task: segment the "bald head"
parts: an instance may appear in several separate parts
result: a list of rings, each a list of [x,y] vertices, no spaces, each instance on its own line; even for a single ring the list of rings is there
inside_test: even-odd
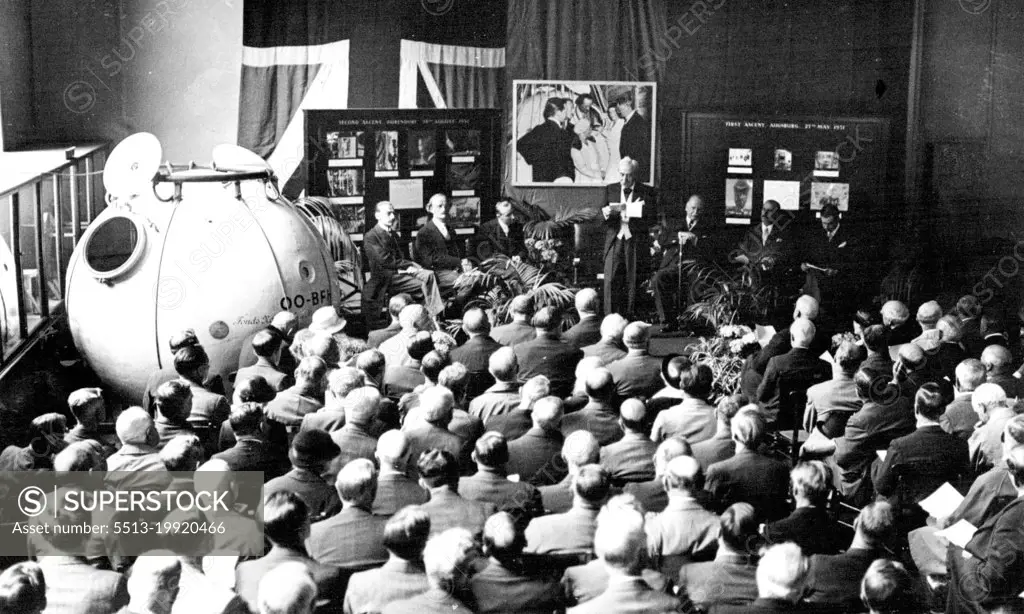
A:
[[[628,349],[642,350],[647,349],[650,337],[649,332],[650,325],[643,322],[632,322],[625,327],[623,334],[623,342]]]
[[[517,380],[518,374],[518,362],[514,352],[511,348],[503,347],[495,351],[490,357],[488,361],[488,369],[490,373],[497,381],[504,382],[513,382]]]
[[[900,349],[898,353],[899,358],[906,367],[912,370],[915,370],[923,366],[925,361],[925,355],[923,350],[915,344],[905,344]]]
[[[586,376],[585,385],[586,393],[591,399],[607,401],[611,399],[615,391],[615,383],[611,372],[602,367],[590,370]]]
[[[125,445],[155,445],[154,437],[156,433],[152,417],[142,407],[130,407],[121,413],[116,422],[115,428],[118,439]]]
[[[922,329],[927,330],[935,329],[938,322],[942,315],[942,310],[939,304],[935,301],[928,301],[919,307],[917,313],[916,318]]]
[[[814,320],[818,317],[819,309],[819,304],[816,299],[808,295],[802,295],[797,300],[795,304],[794,315],[794,320],[802,319]]]
[[[490,323],[486,314],[481,308],[471,308],[466,311],[463,317],[462,326],[466,333],[471,336],[486,335],[490,330]]]
[[[628,322],[624,317],[616,313],[607,315],[603,320],[600,327],[600,331],[603,341],[608,342],[621,342],[623,334]]]
[[[563,400],[555,396],[547,396],[540,399],[533,405],[532,418],[534,426],[549,431],[558,431],[560,427],[563,414]]]
[[[375,453],[376,458],[379,460],[382,466],[389,465],[393,467],[399,465],[404,466],[410,449],[410,443],[405,433],[397,429],[393,429],[382,434],[378,440]]]
[[[1009,370],[1012,362],[1012,355],[1006,347],[999,345],[990,345],[983,350],[980,360],[990,374],[1001,374]]]
[[[790,327],[790,337],[792,346],[806,349],[809,347],[815,335],[816,331],[814,324],[808,319],[800,319],[793,321]]]
[[[410,304],[403,308],[399,315],[399,322],[401,327],[407,331],[425,331],[430,329],[430,317],[428,312],[424,306],[419,304]]]
[[[127,581],[127,588],[130,598],[130,610],[138,612],[148,612],[152,614],[169,614],[179,590],[181,571],[181,564],[179,558],[169,551],[152,551],[136,559],[132,567],[132,572]]]
[[[894,300],[886,302],[882,307],[881,312],[883,320],[883,324],[890,327],[896,327],[906,322],[909,318],[909,311],[906,305],[899,301]]]
[[[670,461],[682,455],[692,456],[692,449],[689,443],[682,437],[677,436],[667,438],[659,444],[655,452],[654,457],[655,474],[658,478],[664,475]]]
[[[363,426],[369,426],[376,416],[382,398],[380,392],[375,388],[367,386],[354,390],[347,395],[343,402],[346,423]]]
[[[667,491],[691,492],[700,487],[699,480],[701,474],[700,465],[693,457],[686,455],[681,455],[668,462],[663,478],[663,484]]]
[[[565,439],[562,449],[562,457],[566,462],[571,473],[576,469],[585,465],[598,463],[600,456],[600,443],[593,434],[585,430],[579,430],[572,433]]]
[[[585,288],[576,293],[575,300],[575,307],[581,316],[597,315],[599,308],[599,302],[596,290],[589,288]]]
[[[620,409],[620,424],[625,431],[638,432],[643,432],[645,429],[644,421],[646,414],[646,409],[644,403],[638,399],[632,398],[622,402]]]

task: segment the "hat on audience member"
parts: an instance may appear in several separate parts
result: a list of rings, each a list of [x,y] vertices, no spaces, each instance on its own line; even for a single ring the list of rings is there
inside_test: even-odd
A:
[[[325,332],[329,334],[334,334],[339,332],[345,328],[347,322],[343,317],[339,316],[336,310],[333,306],[325,306],[314,312],[309,329],[318,332]]]

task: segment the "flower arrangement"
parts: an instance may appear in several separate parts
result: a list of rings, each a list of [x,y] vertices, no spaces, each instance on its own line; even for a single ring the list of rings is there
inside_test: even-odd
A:
[[[833,335],[831,342],[831,352],[834,353],[842,343],[848,341],[856,344],[860,341],[858,336],[852,332],[844,332]]]
[[[559,259],[559,254],[558,249],[563,246],[563,241],[559,239],[536,239],[532,237],[525,239],[525,245],[528,249],[530,258],[542,266],[546,264],[557,264]]]

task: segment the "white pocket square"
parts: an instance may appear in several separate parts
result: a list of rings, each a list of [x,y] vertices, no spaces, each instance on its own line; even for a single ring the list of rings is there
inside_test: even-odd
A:
[[[847,244],[848,243],[844,241],[844,242],[839,245],[838,248],[842,248],[846,246]]]

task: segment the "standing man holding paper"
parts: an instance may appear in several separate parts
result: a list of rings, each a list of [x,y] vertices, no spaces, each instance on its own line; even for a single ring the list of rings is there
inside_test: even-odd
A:
[[[649,229],[657,220],[656,203],[654,188],[636,181],[638,164],[628,156],[619,161],[620,182],[606,186],[606,205],[602,210],[606,228],[604,251],[604,302],[606,313],[618,313],[630,319],[634,311],[638,271],[647,271],[646,260],[649,256]]]

